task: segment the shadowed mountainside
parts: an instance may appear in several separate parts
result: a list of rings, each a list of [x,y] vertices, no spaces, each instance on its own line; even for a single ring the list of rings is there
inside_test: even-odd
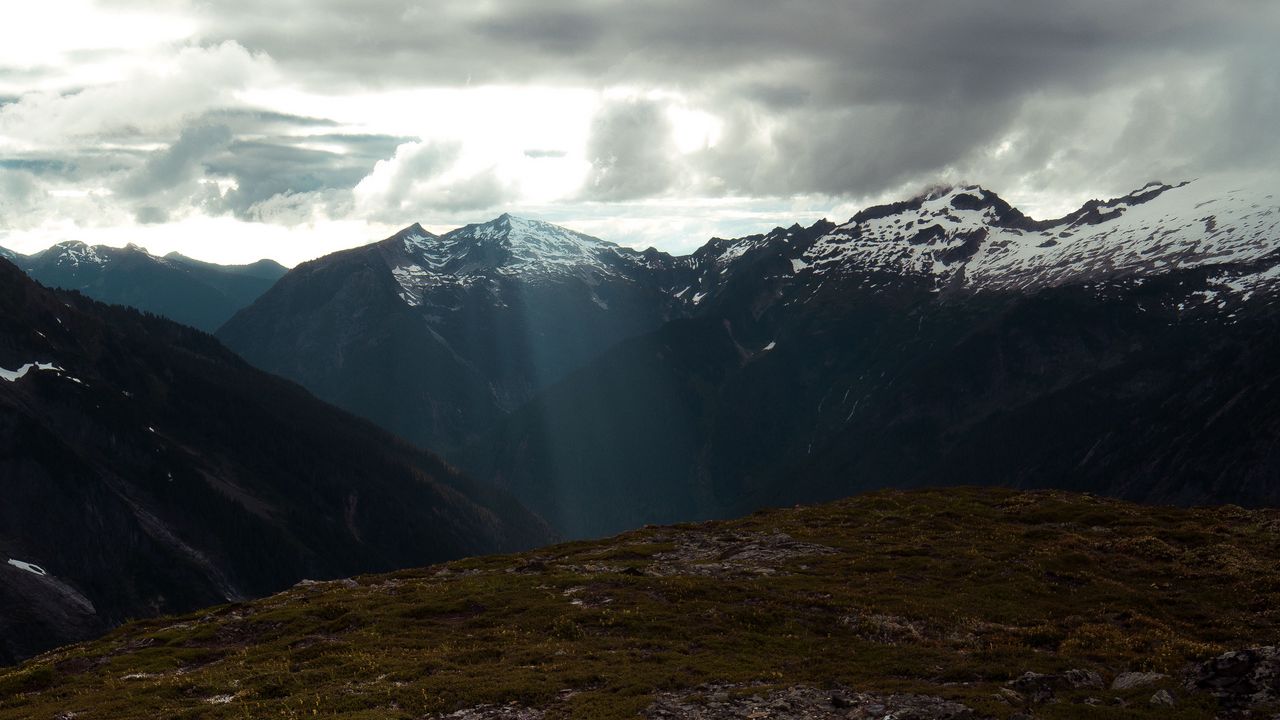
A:
[[[504,493],[466,479],[431,454],[412,447],[371,424],[322,403],[296,385],[254,369],[205,333],[130,309],[103,305],[77,294],[43,289],[6,261],[0,262],[0,556],[40,565],[48,575],[34,574],[11,564],[0,564],[0,662],[94,634],[126,620],[266,594],[308,577],[334,577],[536,545],[549,539],[547,528]]]

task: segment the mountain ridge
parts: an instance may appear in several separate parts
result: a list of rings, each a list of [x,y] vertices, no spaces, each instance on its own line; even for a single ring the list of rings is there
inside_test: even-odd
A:
[[[1035,221],[979,185],[939,188],[902,202],[865,209],[842,224],[824,220],[734,239],[714,239],[686,256],[605,248],[562,273],[501,273],[505,254],[432,272],[395,274],[424,246],[463,258],[512,222],[512,216],[402,247],[412,227],[384,242],[350,252],[377,262],[322,259],[310,264],[325,282],[290,276],[218,333],[254,363],[288,376],[508,489],[571,536],[605,534],[631,525],[742,513],[756,504],[826,499],[881,484],[959,483],[1006,482],[1024,487],[1064,486],[1151,501],[1271,501],[1258,484],[1278,471],[1262,443],[1275,372],[1266,357],[1280,282],[1280,208],[1265,187],[1231,192],[1199,181],[1179,184],[1151,183],[1117,199],[1090,201],[1059,218]],[[1176,463],[1162,479],[1122,446],[1142,434],[1153,453],[1177,454],[1177,412],[1207,418],[1252,382],[1265,389],[1218,420],[1246,438],[1237,449],[1211,433],[1203,434],[1206,463]],[[1026,463],[995,446],[989,458],[961,457],[966,447],[989,446],[976,429],[1063,416],[1087,428],[1099,425],[1106,392],[1133,398],[1109,441],[1065,426],[1057,436],[1029,437]],[[1248,484],[1213,474],[1212,462],[1246,463]],[[680,502],[653,503],[652,487],[666,487]],[[1141,481],[1108,483],[1109,466]],[[696,443],[672,440],[672,427],[686,427]],[[1089,471],[1072,476],[1069,468],[1089,457]],[[618,312],[619,297],[631,297],[629,317]],[[1179,405],[1158,412],[1161,392]],[[1006,473],[998,480],[985,479],[988,466]],[[323,304],[323,320],[306,306]],[[908,389],[910,403],[893,401]]]
[[[249,304],[288,271],[275,261],[265,259],[246,265],[220,265],[192,259],[175,252],[162,257],[154,255],[138,245],[129,244],[121,248],[103,245],[93,246],[74,240],[57,243],[31,255],[13,255],[9,259],[38,281],[48,286],[80,291],[105,302],[126,305],[165,316],[211,333],[236,311]]]
[[[5,497],[0,506],[0,554],[44,569],[43,575],[9,563],[0,566],[0,661],[8,661],[57,644],[98,634],[125,620],[265,594],[307,577],[333,577],[376,568],[389,569],[445,557],[536,545],[551,536],[547,528],[505,493],[465,477],[433,455],[408,445],[368,422],[320,402],[296,384],[255,370],[204,332],[125,307],[105,305],[74,292],[42,288],[9,262],[0,261],[0,470]]]

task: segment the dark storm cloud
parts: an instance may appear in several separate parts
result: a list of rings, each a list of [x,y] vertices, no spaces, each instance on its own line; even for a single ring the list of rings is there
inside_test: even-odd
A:
[[[590,50],[604,34],[606,20],[596,15],[552,8],[545,11],[523,16],[495,16],[476,24],[474,28],[481,36],[494,43],[523,45],[539,52],[546,52],[562,56],[576,55]]]
[[[164,5],[189,16],[197,32],[173,50],[172,67],[128,82],[72,88],[93,73],[52,81],[66,66],[0,67],[0,97],[0,141],[19,137],[0,157],[5,208],[33,208],[65,188],[105,190],[140,222],[159,223],[193,209],[250,220],[302,222],[314,206],[342,218],[359,194],[365,216],[395,222],[415,214],[489,208],[521,197],[505,160],[472,160],[466,152],[489,139],[436,134],[431,112],[421,112],[422,138],[356,133],[378,128],[295,113],[289,88],[340,99],[348,92],[493,84],[540,85],[607,90],[583,144],[531,136],[523,153],[541,169],[585,160],[591,165],[573,201],[627,202],[657,196],[737,196],[764,204],[804,194],[859,198],[949,178],[1049,194],[1123,193],[1151,179],[1177,180],[1205,173],[1280,167],[1280,135],[1271,130],[1280,111],[1280,3],[1257,0],[1068,0],[1053,3],[1004,0],[502,0],[363,0],[165,0]],[[697,150],[680,118],[714,117],[717,141]],[[123,51],[85,50],[67,54],[66,65],[96,65]],[[153,8],[154,1],[106,0],[107,5]],[[382,160],[388,163],[358,194],[351,192]]]
[[[1211,4],[1193,0],[1082,0],[1053,3],[1022,3],[1005,0],[860,0],[708,0],[696,3],[674,0],[658,2],[541,0],[490,3],[440,2],[427,6],[407,0],[370,0],[355,7],[342,0],[229,1],[218,4],[216,16],[207,17],[211,37],[232,39],[267,52],[278,61],[334,79],[366,83],[368,69],[376,69],[376,81],[429,85],[494,80],[529,80],[551,75],[573,75],[586,81],[616,75],[642,80],[721,83],[726,74],[779,61],[809,62],[819,75],[792,78],[797,84],[852,88],[897,97],[961,90],[970,93],[1003,95],[1049,81],[1089,84],[1097,74],[1127,71],[1115,62],[1171,52],[1194,52],[1235,44],[1241,30],[1276,21],[1274,4],[1237,0]],[[287,16],[289,23],[266,21]]]
[[[749,193],[818,192],[861,195],[950,168],[984,173],[983,181],[1012,181],[1038,174],[1044,182],[1072,183],[1104,171],[1122,184],[1149,172],[1275,159],[1276,143],[1267,131],[1280,107],[1272,68],[1280,66],[1280,4],[1247,0],[1076,0],[1072,2],[1014,2],[1010,0],[663,0],[659,2],[539,0],[487,3],[371,0],[356,7],[339,0],[229,1],[205,18],[209,39],[232,39],[269,54],[288,72],[317,88],[544,82],[596,86],[627,85],[673,89],[724,118],[731,142],[700,156],[701,168],[727,191]],[[1100,152],[1089,126],[1123,129],[1131,116],[1146,114],[1160,132],[1134,135],[1143,152],[1098,169],[1114,153]],[[667,188],[653,178],[624,179],[597,164],[588,194],[620,198]],[[1016,135],[1021,141],[996,164],[981,159],[978,146]],[[1183,80],[1196,73],[1220,76],[1196,87]],[[626,162],[624,122],[617,129],[618,157]],[[1197,102],[1197,93],[1211,92],[1212,105]],[[1107,103],[1126,102],[1108,117]],[[606,148],[594,160],[614,158]]]

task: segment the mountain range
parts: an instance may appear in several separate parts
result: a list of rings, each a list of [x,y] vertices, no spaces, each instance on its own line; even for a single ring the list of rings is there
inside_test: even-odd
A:
[[[1280,459],[1272,441],[1280,431],[1275,290],[1280,279],[1280,205],[1266,189],[1221,187],[1199,181],[1173,185],[1153,183],[1123,197],[1090,202],[1058,220],[1032,220],[991,191],[975,186],[940,188],[902,202],[866,209],[844,223],[820,222],[737,239],[714,239],[688,256],[632,250],[546,223],[507,215],[437,236],[414,224],[386,240],[299,265],[217,331],[220,339],[255,365],[298,381],[321,397],[370,419],[512,493],[569,536],[599,535],[642,524],[741,514],[762,505],[834,498],[865,488],[971,483],[1082,489],[1146,501],[1272,503],[1280,499]]]
[[[308,578],[324,579],[538,545],[552,537],[549,529],[508,495],[465,478],[432,454],[408,445],[370,423],[321,402],[295,384],[254,369],[206,333],[132,308],[105,305],[72,291],[53,291],[34,282],[8,261],[0,260],[0,587],[0,663],[98,634],[124,621],[264,595]]]
[[[251,303],[284,275],[287,269],[274,261],[265,259],[248,265],[219,265],[189,258],[175,252],[160,258],[135,245],[118,248],[103,245],[91,246],[75,241],[66,241],[29,255],[3,251],[0,255],[19,266],[38,282],[50,287],[74,290],[107,303],[126,305],[157,314],[212,333],[237,311]]]

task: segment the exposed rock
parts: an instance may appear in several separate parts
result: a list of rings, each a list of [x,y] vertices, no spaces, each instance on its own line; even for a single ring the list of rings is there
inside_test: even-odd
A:
[[[1104,686],[1104,682],[1100,674],[1094,671],[1079,669],[1072,669],[1064,673],[1063,677],[1070,687],[1074,689],[1090,688],[1091,689],[1102,689]]]
[[[992,696],[998,700],[1010,704],[1022,705],[1026,699],[1019,693],[1008,687],[1004,687],[999,690],[998,694]]]
[[[359,586],[358,582],[351,578],[342,578],[337,580],[320,581],[309,579],[303,579],[294,584],[293,588],[313,588],[320,589],[328,587],[340,586],[347,588],[354,588]]]
[[[1011,687],[1032,703],[1037,704],[1046,702],[1054,697],[1056,690],[1091,689],[1102,689],[1104,686],[1102,678],[1097,672],[1080,669],[1073,669],[1059,674],[1045,674],[1028,671],[1021,676],[1007,683]]]
[[[803,685],[751,695],[750,688],[743,686],[719,685],[701,687],[690,691],[661,694],[643,713],[651,720],[738,720],[745,718],[790,718],[809,720],[866,720],[892,717],[898,720],[969,720],[977,717],[970,708],[958,703],[931,696],[905,694],[883,695],[856,692],[843,688],[827,691]]]
[[[654,556],[649,574],[663,576],[674,575],[722,576],[748,574],[753,575],[772,575],[781,571],[787,562],[800,558],[834,554],[839,552],[831,547],[798,541],[784,533],[719,533],[688,531],[680,531],[654,537],[654,542],[671,542],[677,545],[675,549]]]
[[[1124,672],[1116,676],[1111,685],[1111,690],[1127,690],[1147,686],[1169,677],[1163,673],[1149,672]]]
[[[1224,706],[1236,708],[1259,704],[1280,702],[1280,649],[1272,645],[1229,652],[1195,666],[1190,672],[1185,684],[1188,689],[1206,691],[1218,698]]]
[[[1160,689],[1156,693],[1152,695],[1149,701],[1152,705],[1158,706],[1171,707],[1175,706],[1175,700],[1168,690],[1164,689]]]
[[[545,714],[542,710],[524,707],[514,703],[509,703],[504,705],[482,705],[456,711],[452,713],[426,716],[422,720],[542,720]]]

